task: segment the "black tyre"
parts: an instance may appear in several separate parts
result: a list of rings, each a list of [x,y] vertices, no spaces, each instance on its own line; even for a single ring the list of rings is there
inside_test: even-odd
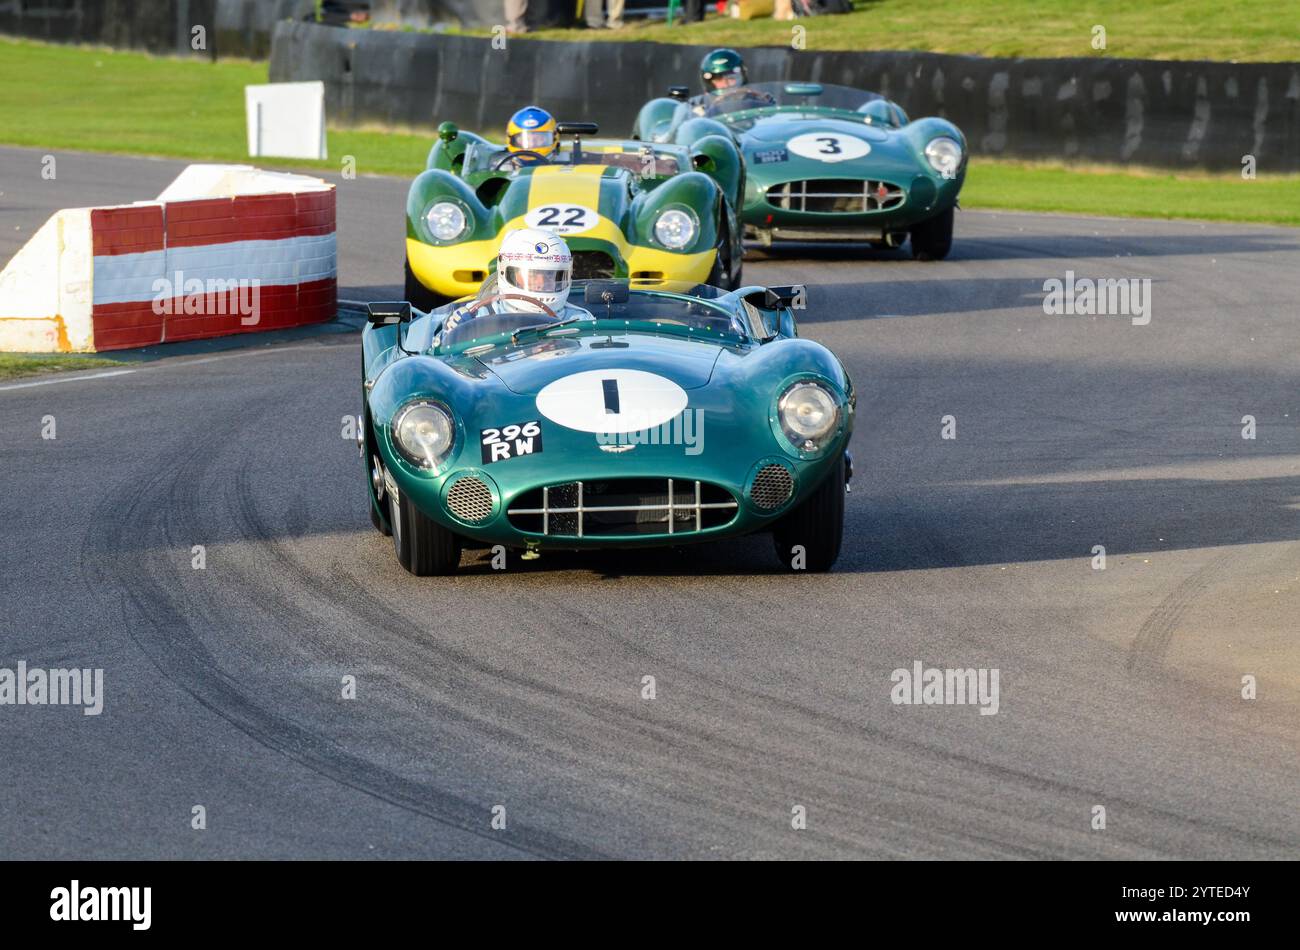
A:
[[[920,223],[911,229],[911,249],[913,258],[922,261],[936,261],[945,259],[951,248],[953,235],[954,209],[950,208],[944,213]]]
[[[788,570],[795,571],[825,572],[830,569],[838,557],[842,543],[845,496],[845,463],[842,453],[830,468],[828,475],[815,491],[797,507],[784,516],[772,529],[777,557]],[[802,555],[795,549],[802,547]]]
[[[380,515],[373,498],[371,498],[368,505],[371,522],[375,529],[385,536],[391,536],[391,530],[384,522]]]
[[[461,555],[461,541],[455,534],[427,517],[404,496],[395,499],[389,494],[389,515],[395,552],[399,563],[410,573],[419,577],[454,574],[458,568]]]
[[[426,288],[413,273],[408,259],[404,261],[405,284],[405,299],[410,302],[413,308],[427,313],[446,303],[449,299],[433,292]]]
[[[724,219],[719,230],[719,241],[715,263],[706,281],[709,285],[714,286],[727,290],[731,290],[740,287],[740,276],[742,268],[734,259],[728,227]]]

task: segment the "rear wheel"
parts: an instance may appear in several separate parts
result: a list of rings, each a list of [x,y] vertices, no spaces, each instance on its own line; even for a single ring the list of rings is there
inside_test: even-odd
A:
[[[789,570],[796,571],[825,572],[833,565],[839,554],[842,542],[846,481],[844,456],[842,452],[823,481],[814,492],[797,507],[782,518],[772,529],[777,557]]]
[[[445,298],[426,288],[413,273],[408,257],[404,262],[405,282],[405,299],[416,309],[426,313],[448,302],[449,298]]]
[[[953,236],[954,208],[949,208],[944,212],[913,227],[911,231],[911,248],[913,258],[924,261],[934,261],[943,260],[950,251]]]
[[[388,495],[390,520],[395,553],[401,566],[415,576],[449,575],[455,573],[459,565],[461,553],[461,541],[455,534],[423,514],[403,494],[396,497],[390,491]]]

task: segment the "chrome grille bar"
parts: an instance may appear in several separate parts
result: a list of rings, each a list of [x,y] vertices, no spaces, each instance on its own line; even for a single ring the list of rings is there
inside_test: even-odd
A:
[[[588,493],[584,481],[565,483],[576,491],[576,502],[554,506],[551,501],[552,489],[566,487],[553,485],[541,487],[541,507],[510,507],[506,514],[510,516],[541,516],[542,534],[546,536],[575,536],[580,538],[603,534],[599,529],[592,535],[586,517],[607,513],[627,513],[648,512],[666,514],[667,525],[666,534],[677,534],[677,518],[681,516],[698,531],[704,530],[704,511],[735,511],[740,507],[736,500],[704,502],[704,482],[693,480],[694,489],[685,502],[677,501],[677,480],[670,478],[659,481],[660,486],[667,485],[667,496],[663,502],[640,504],[602,504]],[[556,516],[576,515],[576,525],[564,524],[556,525]]]
[[[886,209],[903,203],[906,195],[901,187],[889,182],[864,179],[856,190],[844,190],[858,185],[856,181],[831,179],[814,180],[785,182],[774,186],[766,193],[768,202],[783,210],[809,212],[809,202],[832,202],[842,199],[849,203],[850,207],[813,209],[811,213],[858,213]]]

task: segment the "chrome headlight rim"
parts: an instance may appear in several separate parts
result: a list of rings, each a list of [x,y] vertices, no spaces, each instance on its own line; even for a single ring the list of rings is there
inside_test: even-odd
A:
[[[461,240],[469,232],[471,218],[468,209],[460,202],[447,197],[440,197],[427,206],[421,219],[424,229],[435,244],[450,244]],[[455,221],[455,216],[459,216],[459,225],[453,234],[449,229],[442,234],[437,231],[433,220],[434,212],[444,208],[444,214],[454,211],[455,215],[449,219]]]
[[[661,246],[670,251],[683,252],[694,243],[699,234],[700,228],[699,218],[693,210],[688,207],[679,205],[672,205],[664,208],[659,211],[653,223],[652,230],[655,241]],[[678,243],[671,243],[660,234],[660,226],[673,215],[679,216],[684,219],[688,227],[685,238]]]
[[[960,142],[948,135],[939,135],[929,141],[924,148],[924,154],[928,163],[933,171],[946,178],[955,177],[964,159],[964,149]]]
[[[416,398],[403,403],[394,414],[389,429],[391,443],[396,453],[400,458],[418,471],[427,473],[434,472],[452,455],[459,441],[458,427],[455,415],[446,404],[429,398]],[[418,454],[409,446],[405,444],[401,436],[402,426],[412,412],[421,409],[431,409],[443,415],[447,425],[448,437],[446,447],[435,457]]]
[[[818,457],[834,443],[844,428],[846,415],[846,399],[832,384],[819,377],[801,377],[790,381],[781,389],[774,406],[774,426],[781,434],[788,446],[802,458]],[[791,397],[804,392],[815,392],[825,397],[824,409],[828,411],[827,422],[815,430],[801,429],[791,425],[787,414],[792,408]]]

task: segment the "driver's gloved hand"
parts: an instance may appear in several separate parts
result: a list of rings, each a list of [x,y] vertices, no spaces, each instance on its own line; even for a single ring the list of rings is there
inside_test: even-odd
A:
[[[464,315],[464,310],[456,310],[445,320],[442,329],[444,333],[454,329],[462,322]]]

